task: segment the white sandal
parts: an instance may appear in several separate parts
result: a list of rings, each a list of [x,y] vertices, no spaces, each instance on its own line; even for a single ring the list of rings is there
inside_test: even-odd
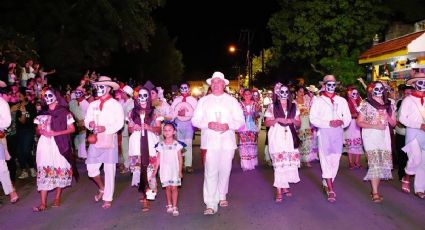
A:
[[[166,205],[166,212],[169,213],[173,213],[173,209],[172,205]]]
[[[172,215],[175,216],[179,216],[179,212],[177,207],[173,207],[172,210]]]

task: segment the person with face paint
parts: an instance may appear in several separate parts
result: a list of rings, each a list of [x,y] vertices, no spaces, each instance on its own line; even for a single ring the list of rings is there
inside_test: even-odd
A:
[[[134,108],[129,112],[128,121],[129,132],[132,133],[129,139],[129,150],[130,168],[133,173],[133,180],[132,184],[139,184],[138,191],[142,194],[140,201],[143,205],[142,209],[143,213],[149,210],[149,204],[148,199],[154,199],[157,191],[155,168],[157,157],[155,147],[159,140],[158,134],[161,132],[161,121],[155,116],[149,90],[143,87],[136,90],[134,95],[136,99]],[[147,197],[151,194],[153,197]]]
[[[76,120],[77,128],[77,132],[78,132],[75,136],[74,140],[75,150],[76,148],[78,154],[78,158],[85,160],[87,158],[86,139],[86,130],[84,124],[84,120],[86,116],[89,104],[85,98],[85,94],[82,88],[78,88],[74,91],[75,97],[75,99],[71,100],[69,104],[69,108],[71,112],[77,121]]]
[[[414,182],[414,189],[415,195],[422,199],[425,199],[425,101],[425,73],[416,73],[414,76],[407,80],[406,84],[412,85],[415,87],[415,91],[410,96],[406,96],[401,105],[399,119],[402,124],[406,126],[406,137],[405,141],[406,145],[402,150],[407,153],[408,160],[405,169],[406,174],[402,179],[402,191],[406,193],[410,193],[410,177],[415,175]]]
[[[203,215],[212,215],[217,212],[218,206],[226,208],[229,204],[227,198],[232,162],[236,147],[235,130],[238,130],[245,122],[242,109],[236,99],[225,92],[225,86],[230,83],[221,72],[215,72],[212,77],[206,80],[207,84],[211,85],[212,93],[201,98],[195,110],[192,122],[194,126],[202,130],[202,135],[206,136],[202,145],[207,150],[205,162],[205,167],[203,191],[204,203],[207,205]]]
[[[349,107],[351,114],[352,119],[349,126],[344,131],[344,152],[348,152],[349,169],[361,168],[360,157],[363,152],[363,148],[360,127],[357,125],[356,120],[358,116],[358,112],[357,108],[359,107],[362,100],[357,89],[353,86],[349,86],[347,89],[347,93],[346,97]],[[353,154],[355,159],[353,160]]]
[[[174,113],[175,121],[177,125],[177,139],[184,142],[187,145],[186,150],[184,153],[184,162],[185,170],[188,174],[193,172],[192,163],[192,143],[194,132],[191,120],[193,116],[193,112],[196,108],[197,104],[197,99],[190,95],[190,87],[188,83],[182,83],[180,86],[180,90],[181,96],[176,97],[173,102],[171,106]]]
[[[296,128],[300,126],[300,120],[299,116],[300,112],[297,108],[296,104],[292,101],[292,95],[287,85],[281,85],[279,90],[277,90],[272,104],[270,104],[265,114],[265,125],[271,129],[267,132],[270,155],[272,160],[274,171],[274,182],[273,186],[276,187],[276,202],[282,202],[282,193],[287,197],[293,196],[289,190],[289,183],[298,183],[300,180],[298,172],[298,168],[300,167],[300,156],[298,148],[300,145],[300,140],[297,135]]]
[[[339,164],[342,152],[343,144],[343,129],[349,125],[351,121],[351,114],[346,100],[335,93],[337,81],[333,75],[326,75],[321,83],[323,86],[324,90],[320,96],[314,98],[312,104],[310,111],[310,122],[318,128],[318,136],[319,156],[323,179],[322,183],[324,190],[327,194],[327,200],[330,202],[336,202],[336,194],[334,190],[333,183],[336,177],[339,168]]]
[[[7,102],[9,98],[8,94],[10,94],[6,88],[6,84],[2,81],[0,81],[0,112],[1,110],[0,117],[0,182],[2,185],[4,193],[10,197],[10,203],[16,203],[19,198],[12,183],[6,160],[10,160],[11,158],[7,150],[7,143],[6,138],[5,131],[10,125],[12,120],[11,115],[10,108]]]
[[[368,95],[366,100],[360,105],[357,119],[357,123],[362,129],[362,135],[363,145],[367,155],[368,163],[368,171],[363,180],[370,180],[372,189],[371,196],[372,201],[378,203],[383,201],[383,197],[379,193],[379,184],[381,179],[392,179],[392,152],[390,128],[389,126],[395,126],[396,122],[395,113],[395,105],[387,98],[386,89],[382,82],[377,81],[370,83],[367,89]]]
[[[311,167],[311,161],[318,160],[317,137],[315,133],[314,127],[311,126],[309,119],[309,113],[312,101],[312,99],[306,94],[307,92],[306,88],[302,86],[296,86],[295,89],[296,96],[295,101],[300,112],[300,119],[301,123],[298,132],[298,137],[300,138],[301,142],[299,149],[301,156],[301,162],[307,167]]]
[[[92,84],[96,87],[98,99],[89,104],[86,117],[84,121],[86,128],[95,132],[97,137],[97,141],[89,146],[86,163],[89,177],[91,177],[95,182],[99,189],[98,193],[95,195],[94,200],[97,202],[103,200],[104,202],[102,208],[106,209],[111,207],[113,198],[115,182],[116,166],[118,162],[118,141],[117,132],[124,126],[124,112],[120,103],[111,97],[111,90],[119,90],[119,85],[110,78],[102,75],[97,81]],[[100,173],[100,167],[103,165],[105,175],[104,182],[101,178]]]
[[[239,150],[242,170],[245,171],[254,169],[258,164],[258,156],[257,145],[259,128],[257,126],[257,118],[259,118],[260,107],[258,103],[253,99],[252,91],[249,89],[243,89],[242,94],[243,99],[240,103],[245,117],[245,125],[241,127],[238,131],[239,141]]]
[[[44,88],[41,93],[41,97],[47,107],[34,119],[34,123],[37,124],[37,132],[40,136],[37,145],[36,155],[37,171],[37,189],[40,193],[41,197],[41,202],[39,206],[33,208],[34,213],[47,210],[47,195],[48,191],[55,189],[56,193],[54,201],[51,207],[56,208],[61,205],[61,199],[62,189],[71,185],[73,175],[78,181],[78,172],[75,167],[75,163],[72,152],[71,141],[70,134],[75,131],[73,117],[66,107],[66,103],[63,98],[60,98],[57,92],[48,88]]]

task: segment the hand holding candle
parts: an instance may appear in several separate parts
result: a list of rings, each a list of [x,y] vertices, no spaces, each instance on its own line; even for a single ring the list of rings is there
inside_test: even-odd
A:
[[[140,116],[141,124],[141,128],[142,136],[146,135],[144,133],[144,123],[145,115],[145,111],[141,111]]]

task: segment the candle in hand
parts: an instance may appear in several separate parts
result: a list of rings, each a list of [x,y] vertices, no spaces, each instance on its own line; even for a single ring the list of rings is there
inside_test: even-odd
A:
[[[145,111],[141,111],[140,115],[142,132],[142,136],[144,136],[144,123],[145,115]]]

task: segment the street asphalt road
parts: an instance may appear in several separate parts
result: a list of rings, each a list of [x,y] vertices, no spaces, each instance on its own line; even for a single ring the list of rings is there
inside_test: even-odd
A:
[[[194,143],[194,161],[195,173],[185,174],[180,192],[179,204],[180,216],[174,217],[165,212],[165,190],[160,191],[155,202],[151,202],[151,211],[142,214],[137,189],[130,186],[131,178],[130,174],[124,175],[117,173],[114,199],[112,208],[103,211],[100,203],[95,203],[93,197],[97,190],[96,186],[87,176],[87,172],[83,163],[79,163],[81,180],[64,191],[61,208],[50,208],[42,213],[32,213],[32,207],[39,204],[39,195],[36,190],[35,179],[18,180],[17,189],[21,199],[17,204],[12,205],[8,203],[8,197],[2,196],[2,204],[0,208],[0,229],[118,229],[262,229],[387,229],[425,229],[425,201],[414,196],[413,192],[409,195],[401,192],[398,178],[394,171],[394,180],[381,182],[381,193],[384,197],[383,203],[377,204],[371,201],[369,183],[362,180],[367,169],[348,170],[346,156],[342,157],[339,173],[335,181],[336,203],[327,202],[321,188],[321,175],[319,162],[314,162],[312,168],[303,168],[299,169],[301,181],[291,187],[293,197],[285,198],[282,203],[274,203],[273,169],[264,165],[263,154],[264,144],[259,145],[260,164],[255,170],[243,172],[240,167],[239,154],[235,154],[228,195],[229,207],[219,209],[215,216],[203,216],[204,207],[202,195],[203,172],[199,156],[199,135]],[[49,207],[53,201],[54,193],[49,193]],[[264,129],[260,136],[260,143],[264,143]],[[363,166],[365,161],[363,156]]]

